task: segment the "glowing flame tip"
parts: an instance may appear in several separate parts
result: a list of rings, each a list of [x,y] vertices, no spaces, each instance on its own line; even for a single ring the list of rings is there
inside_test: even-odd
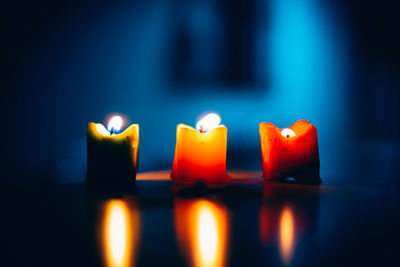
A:
[[[206,132],[211,130],[219,126],[221,119],[219,115],[215,113],[210,113],[206,115],[199,120],[196,125],[196,129],[201,132]]]
[[[295,132],[292,130],[288,128],[284,128],[286,129],[283,129],[281,133],[282,135],[283,136],[287,138],[296,136]]]
[[[108,131],[111,133],[115,131],[120,131],[121,127],[122,129],[123,120],[121,116],[117,115],[115,116],[113,116],[110,120],[107,127]]]

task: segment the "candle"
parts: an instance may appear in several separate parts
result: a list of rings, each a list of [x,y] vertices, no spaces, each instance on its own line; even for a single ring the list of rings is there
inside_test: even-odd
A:
[[[271,123],[261,123],[259,128],[261,140],[262,159],[263,169],[263,179],[275,179],[293,177],[298,183],[318,184],[322,183],[319,173],[320,168],[318,147],[317,132],[315,126],[304,120],[299,120],[290,127],[283,129],[278,128]]]
[[[221,118],[216,113],[210,113],[201,119],[197,124],[195,129],[189,126],[182,124],[177,125],[177,135],[174,160],[171,175],[172,180],[181,183],[194,183],[200,181],[207,183],[221,183],[228,182],[229,178],[226,174],[226,161],[227,139],[227,129],[224,125],[220,125]]]
[[[139,124],[130,125],[124,132],[119,133],[122,127],[123,119],[119,116],[114,116],[109,121],[107,129],[101,124],[92,122],[88,124],[87,137],[87,182],[94,183],[112,183],[116,184],[134,182],[138,168]]]

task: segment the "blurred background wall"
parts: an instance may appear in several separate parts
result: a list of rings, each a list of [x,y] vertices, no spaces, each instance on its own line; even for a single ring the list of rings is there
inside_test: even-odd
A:
[[[117,112],[126,115],[130,123],[140,123],[140,171],[170,169],[173,158],[177,123],[194,125],[199,115],[206,111],[218,112],[228,129],[228,168],[261,169],[261,158],[258,124],[263,121],[270,121],[280,127],[288,127],[298,119],[307,119],[318,128],[321,163],[321,177],[332,180],[352,174],[354,164],[367,167],[356,174],[377,176],[396,173],[399,154],[399,76],[399,58],[398,20],[395,1],[271,0],[193,0],[105,2],[86,0],[82,1],[16,1],[5,3],[2,12],[5,46],[2,52],[3,83],[2,88],[3,139],[2,184],[61,183],[76,182],[85,180],[86,156],[85,141],[87,122],[103,122],[110,113]],[[376,151],[375,156],[356,160],[368,150]],[[379,166],[373,171],[370,166]]]

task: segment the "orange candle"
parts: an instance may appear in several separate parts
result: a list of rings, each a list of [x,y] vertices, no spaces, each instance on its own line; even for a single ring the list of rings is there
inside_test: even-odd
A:
[[[229,178],[226,174],[226,161],[227,139],[227,129],[224,125],[219,125],[220,119],[218,115],[214,113],[210,113],[198,122],[195,129],[189,126],[182,124],[177,125],[177,135],[175,153],[171,176],[172,180],[181,183],[193,183],[201,181],[207,183],[221,183],[228,182]]]
[[[278,128],[271,123],[260,123],[260,130],[263,171],[263,179],[276,179],[292,177],[299,183],[320,184],[322,181],[319,174],[320,165],[319,160],[317,133],[315,126],[304,120],[299,120],[290,127],[283,129]]]

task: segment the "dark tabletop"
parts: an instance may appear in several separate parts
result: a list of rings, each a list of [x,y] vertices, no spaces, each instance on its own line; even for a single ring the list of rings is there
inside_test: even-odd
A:
[[[320,186],[301,185],[290,183],[263,182],[258,172],[230,172],[234,178],[231,185],[222,188],[208,189],[201,185],[183,189],[168,181],[168,172],[139,174],[136,186],[122,190],[92,188],[83,183],[23,188],[2,188],[1,245],[2,262],[7,266],[81,266],[104,265],[113,261],[115,266],[133,265],[142,266],[178,266],[182,265],[209,266],[227,265],[232,266],[292,266],[391,265],[397,265],[400,233],[399,193],[400,188],[397,182],[391,182],[360,185],[351,183],[339,186],[327,182]]]

